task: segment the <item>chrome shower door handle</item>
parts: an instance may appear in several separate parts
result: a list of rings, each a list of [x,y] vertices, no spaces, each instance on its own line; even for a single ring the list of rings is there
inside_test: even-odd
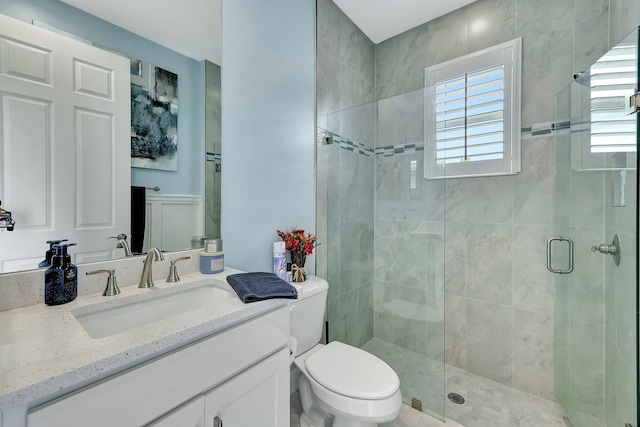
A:
[[[547,244],[547,268],[550,272],[560,274],[568,274],[573,271],[574,245],[573,241],[567,237],[555,236],[548,239]],[[569,244],[569,264],[567,269],[561,269],[553,268],[552,263],[551,247],[554,241],[562,242],[564,241]]]

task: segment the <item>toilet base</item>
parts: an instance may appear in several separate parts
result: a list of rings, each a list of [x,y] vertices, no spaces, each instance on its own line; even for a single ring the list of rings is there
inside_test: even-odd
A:
[[[344,417],[340,415],[331,415],[319,405],[317,399],[314,395],[311,385],[305,375],[302,372],[299,378],[299,389],[303,411],[300,417],[300,427],[378,427],[379,423],[359,421]]]
[[[378,423],[374,423],[362,422],[352,420],[342,419],[339,417],[334,417],[333,421],[327,419],[321,418],[316,417],[316,423],[306,414],[302,413],[300,417],[300,427],[377,427],[380,425]]]
[[[333,422],[332,427],[378,427],[379,424],[377,423],[359,422],[359,421],[340,419],[339,417],[335,417]]]
[[[312,427],[327,426],[327,424],[320,424],[314,423],[312,419],[304,413],[303,412],[300,416],[299,425],[301,427]]]
[[[332,417],[314,403],[313,391],[311,390],[311,386],[307,378],[301,372],[299,379],[299,389],[303,411],[300,418],[300,427],[332,427]]]
[[[316,418],[320,423],[316,422],[314,423],[310,417],[303,413],[300,417],[300,427],[378,427],[379,423],[358,422],[358,421],[342,419],[338,417],[334,417],[333,421],[320,418]]]

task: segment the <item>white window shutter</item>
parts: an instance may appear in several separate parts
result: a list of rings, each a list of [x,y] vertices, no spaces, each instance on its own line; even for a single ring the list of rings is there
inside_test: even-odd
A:
[[[426,72],[426,125],[425,178],[435,178],[505,174],[513,174],[520,171],[520,88],[521,39],[506,43],[428,68]]]
[[[599,153],[636,152],[636,116],[627,114],[625,108],[628,97],[633,93],[636,87],[636,45],[620,45],[613,48],[593,65],[590,70],[590,82],[591,126],[590,153]]]

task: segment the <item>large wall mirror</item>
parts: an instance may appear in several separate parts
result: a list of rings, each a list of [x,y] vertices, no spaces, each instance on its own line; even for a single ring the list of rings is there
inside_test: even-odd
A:
[[[144,225],[143,244],[137,251],[142,254],[152,247],[170,251],[191,248],[191,236],[220,237],[220,66],[192,51],[181,53],[166,46],[152,41],[148,31],[143,37],[106,21],[122,24],[117,15],[127,16],[128,24],[136,28],[135,20],[161,19],[153,6],[141,13],[110,4],[107,10],[119,12],[105,20],[72,6],[85,3],[92,7],[99,3],[80,0],[5,0],[0,5],[0,18],[5,19],[0,29],[0,200],[15,222],[13,231],[0,226],[0,273],[35,269],[44,257],[48,240],[67,239],[78,244],[71,250],[76,264],[125,257],[125,250],[115,237],[126,235],[129,247],[136,246],[131,234],[140,234],[140,218]],[[131,92],[132,58],[178,75],[177,168],[173,170],[131,167]],[[130,197],[132,190],[143,193],[142,200]],[[210,20],[214,26],[220,15],[218,11]]]

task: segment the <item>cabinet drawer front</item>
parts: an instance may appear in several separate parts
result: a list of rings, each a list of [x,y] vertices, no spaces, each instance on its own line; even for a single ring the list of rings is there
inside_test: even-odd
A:
[[[289,334],[289,310],[284,308],[257,318],[211,337],[179,349],[151,361],[118,374],[96,385],[87,387],[39,408],[29,414],[28,421],[30,427],[49,427],[79,425],[90,425],[94,427],[133,426],[143,425],[205,391],[209,390],[282,348],[288,346]]]
[[[288,349],[282,349],[276,354],[245,371],[206,394],[204,398],[205,426],[210,427],[216,427],[221,424],[232,427],[237,426],[286,427],[290,424],[289,401],[289,354]]]

